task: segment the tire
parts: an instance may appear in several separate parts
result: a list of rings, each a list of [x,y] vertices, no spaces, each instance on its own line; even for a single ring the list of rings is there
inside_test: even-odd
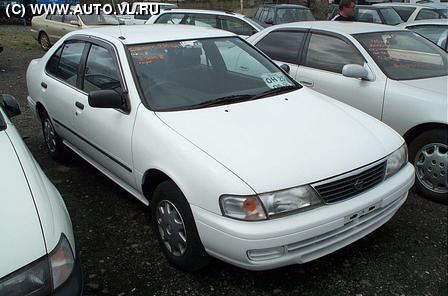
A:
[[[45,145],[52,159],[59,162],[65,162],[67,158],[67,149],[62,142],[62,140],[56,132],[54,128],[53,124],[47,112],[44,111],[42,114],[42,129]]]
[[[152,223],[161,248],[168,261],[179,269],[189,272],[197,271],[205,267],[210,262],[210,258],[204,248],[199,237],[194,219],[189,205],[186,199],[180,190],[172,180],[167,180],[158,185],[154,192],[152,200],[151,214]]]
[[[47,51],[51,46],[51,44],[48,36],[45,32],[41,32],[39,35],[38,41],[41,47],[44,51]]]
[[[418,193],[424,197],[444,204],[448,204],[448,183],[447,179],[448,169],[448,130],[444,129],[435,129],[422,133],[412,140],[409,146],[409,160],[414,166],[416,171],[415,188]]]

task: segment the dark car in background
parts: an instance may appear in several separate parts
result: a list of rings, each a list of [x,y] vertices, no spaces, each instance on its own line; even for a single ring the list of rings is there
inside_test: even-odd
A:
[[[257,22],[264,27],[285,23],[288,23],[302,21],[311,21],[316,20],[308,7],[300,5],[286,4],[263,4],[257,8],[253,19]]]
[[[356,21],[363,22],[383,24],[390,25],[397,25],[403,22],[399,15],[393,8],[389,7],[376,6],[368,5],[356,5],[355,19]],[[334,7],[333,5],[333,9],[331,14],[329,17],[330,20],[334,18],[339,12],[339,7]]]

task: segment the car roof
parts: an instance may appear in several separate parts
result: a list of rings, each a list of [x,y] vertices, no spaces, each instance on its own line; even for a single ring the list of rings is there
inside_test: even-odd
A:
[[[384,6],[391,7],[395,6],[408,7],[422,8],[426,8],[431,7],[423,4],[418,4],[402,3],[392,2],[390,3],[383,3],[373,4],[373,6]]]
[[[235,13],[231,11],[219,10],[214,10],[194,9],[186,9],[172,8],[168,8],[160,12],[160,14],[165,13],[175,12],[178,13],[199,13],[206,14],[223,15],[230,16],[228,15],[236,16],[242,18],[246,17],[245,16],[241,14]]]
[[[263,4],[258,7],[266,7],[283,8],[301,8],[308,9],[308,7],[302,5],[292,4]]]
[[[150,25],[139,25],[117,26],[107,26],[96,28],[80,30],[71,33],[71,36],[78,35],[89,35],[94,36],[108,40],[113,39],[119,40],[122,44],[133,44],[159,42],[207,38],[220,37],[227,37],[238,36],[235,34],[230,32],[217,29],[186,25],[156,24]]]
[[[320,30],[324,30],[329,32],[350,34],[367,33],[371,32],[392,31],[397,31],[397,28],[393,26],[372,23],[360,22],[333,21],[306,21],[302,22],[287,23],[271,27],[272,29],[279,28],[307,28]]]

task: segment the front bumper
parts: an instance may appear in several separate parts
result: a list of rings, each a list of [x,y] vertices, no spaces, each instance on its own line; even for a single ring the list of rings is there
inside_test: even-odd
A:
[[[305,263],[333,252],[367,235],[388,221],[406,200],[408,193],[414,182],[414,167],[408,163],[405,167],[391,177],[369,190],[353,198],[329,205],[325,205],[305,212],[271,220],[255,222],[238,221],[216,214],[195,206],[191,206],[201,240],[207,252],[212,256],[242,268],[253,270],[265,270],[293,264]],[[281,249],[281,253],[272,251],[272,248]],[[249,259],[248,251],[255,255]]]

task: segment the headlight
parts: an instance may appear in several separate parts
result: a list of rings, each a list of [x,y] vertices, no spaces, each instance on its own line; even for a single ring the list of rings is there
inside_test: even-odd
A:
[[[27,295],[39,296],[44,295],[48,295],[68,279],[74,267],[74,258],[69,243],[63,234],[57,246],[48,256],[45,256],[8,276],[0,281],[0,295],[16,296]]]
[[[233,218],[241,220],[247,220],[251,221],[258,220],[266,220],[266,214],[262,206],[260,201],[257,196],[239,196],[223,195],[220,199],[221,208],[224,215]]]
[[[0,281],[0,295],[18,296],[25,295],[41,296],[42,295],[48,295],[52,292],[48,261],[46,256],[15,272],[9,276]]]
[[[284,213],[296,211],[316,205],[321,204],[321,200],[314,191],[308,184],[304,186],[296,187],[289,189],[259,195],[260,198],[267,212],[268,216],[272,216]]]
[[[264,220],[268,217],[284,214],[301,210],[320,204],[321,204],[321,200],[309,185],[306,185],[289,189],[273,192],[261,194],[257,196],[237,196],[225,195],[221,197],[220,202],[223,215],[240,220],[248,220],[252,221],[257,220]]]
[[[403,144],[401,147],[392,153],[387,157],[386,175],[386,179],[387,178],[393,175],[397,172],[404,166],[406,165],[408,159],[408,155],[407,148],[406,144]]]

